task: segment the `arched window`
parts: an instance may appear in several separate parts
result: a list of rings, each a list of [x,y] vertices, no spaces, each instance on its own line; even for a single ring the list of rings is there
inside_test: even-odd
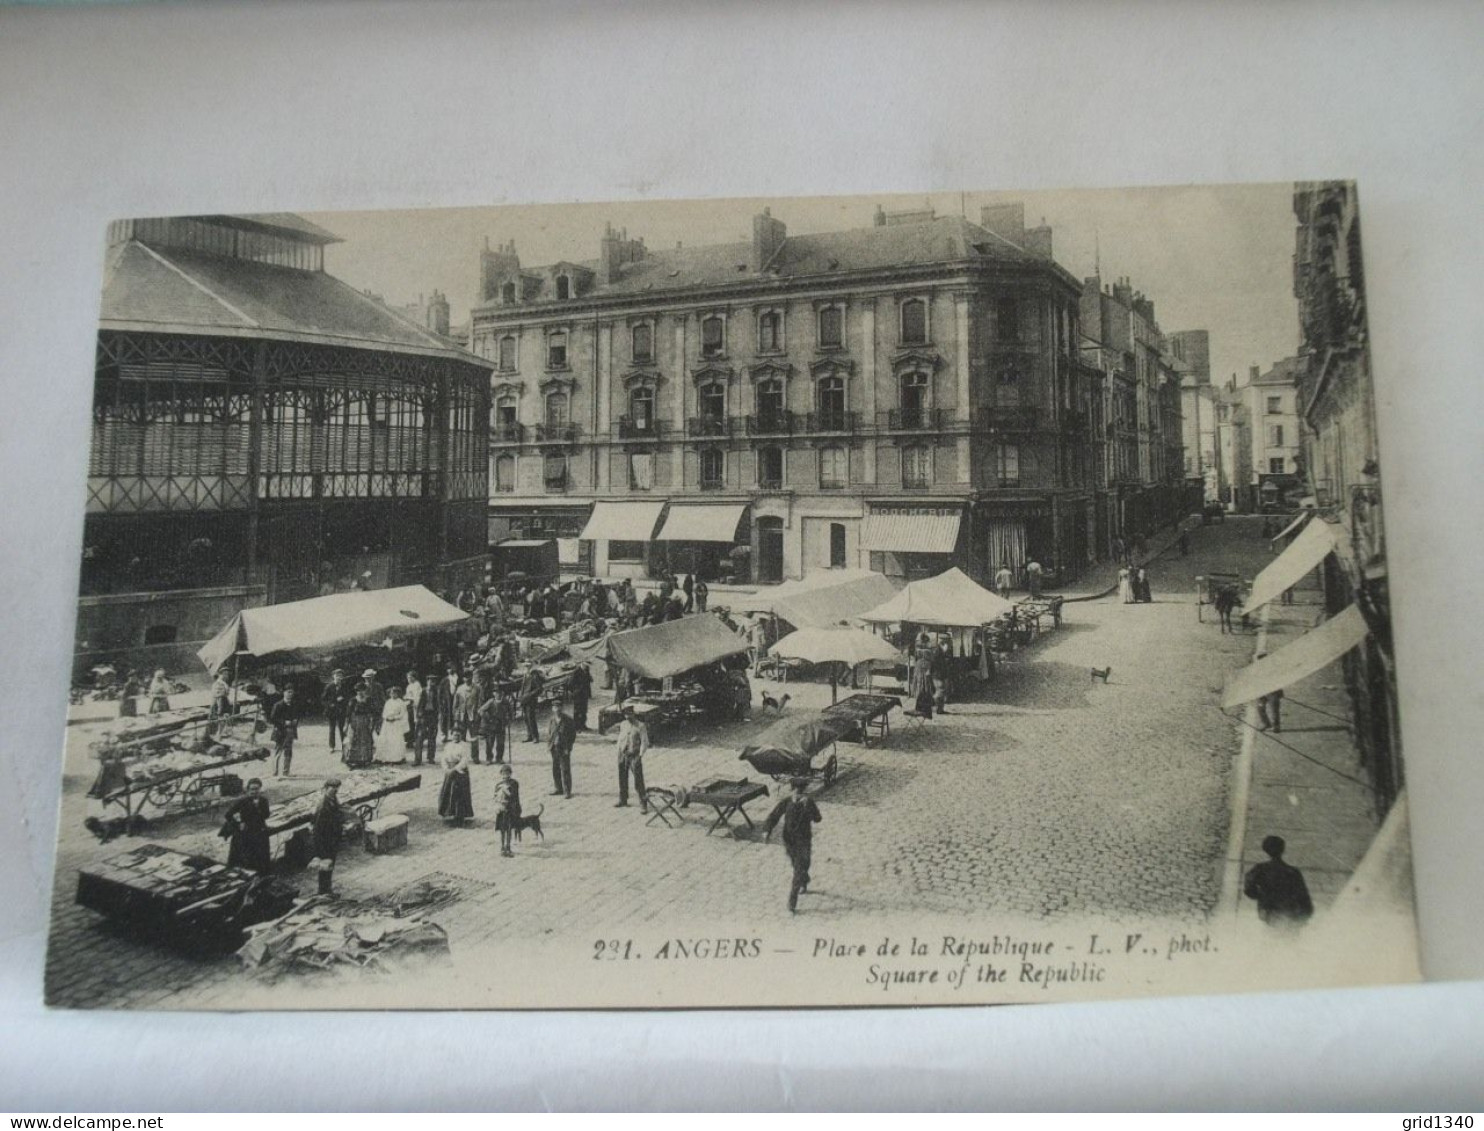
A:
[[[817,390],[818,429],[828,431],[843,430],[846,426],[845,393],[845,383],[843,377],[832,376],[818,380]]]
[[[568,364],[567,355],[567,336],[565,332],[557,332],[549,335],[547,339],[548,359],[548,369],[566,369]]]
[[[509,372],[516,370],[516,338],[512,335],[508,335],[501,338],[498,345],[498,366],[501,371]]]
[[[567,393],[561,390],[555,390],[547,394],[545,401],[545,422],[548,427],[558,427],[565,426],[569,421],[569,399]]]
[[[701,356],[706,357],[713,357],[723,355],[725,347],[724,319],[718,315],[712,315],[703,320],[701,326],[702,333],[701,348]]]
[[[758,449],[757,457],[758,465],[758,485],[764,489],[780,489],[783,485],[783,452],[781,448],[769,446]]]
[[[902,448],[902,464],[903,486],[907,488],[925,488],[931,486],[932,470],[932,449],[924,445],[915,445]]]
[[[928,414],[928,375],[920,370],[903,374],[900,384],[901,426],[907,429],[916,429],[926,427]]]
[[[848,478],[848,457],[845,449],[836,445],[819,449],[819,479],[821,489],[840,489],[846,485]]]
[[[516,302],[516,286],[514,282],[505,282],[501,288],[501,301],[505,304],[512,304]]]
[[[495,488],[497,492],[514,492],[516,476],[516,458],[512,455],[506,454],[497,457],[495,461]]]
[[[784,393],[782,381],[775,379],[768,379],[759,382],[756,388],[756,404],[759,429],[764,432],[785,431],[784,408]]]
[[[556,277],[556,296],[559,301],[571,298],[571,286],[569,276],[563,274]]]
[[[921,299],[911,299],[901,304],[901,343],[906,344],[925,344],[928,340],[926,302]]]
[[[720,448],[706,448],[701,450],[699,457],[700,471],[700,485],[703,490],[716,490],[724,487],[725,475],[725,454]]]
[[[726,411],[726,386],[719,382],[714,382],[701,386],[699,393],[699,401],[700,417],[704,434],[719,435],[724,431]]]
[[[821,308],[818,314],[818,329],[819,347],[828,349],[841,347],[843,343],[843,310],[837,306]]]
[[[651,432],[654,427],[655,390],[645,385],[633,389],[630,394],[630,422],[636,432]]]
[[[633,362],[648,362],[653,360],[653,329],[648,323],[634,325],[631,332],[631,353]]]
[[[847,565],[846,556],[846,526],[842,523],[830,523],[830,568],[843,568]]]
[[[768,353],[781,351],[782,347],[781,315],[776,311],[766,311],[760,315],[758,325],[759,333],[758,352]]]

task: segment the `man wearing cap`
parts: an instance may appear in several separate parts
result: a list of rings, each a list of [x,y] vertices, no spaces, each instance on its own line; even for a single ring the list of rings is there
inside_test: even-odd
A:
[[[642,812],[648,813],[647,797],[644,779],[642,757],[650,746],[648,728],[638,717],[632,704],[624,704],[622,710],[623,718],[618,730],[616,744],[618,761],[619,797],[616,807],[628,806],[629,778],[632,773]]]
[[[344,669],[337,668],[332,671],[329,684],[325,687],[322,697],[322,707],[328,723],[329,735],[328,745],[332,752],[336,750],[338,740],[343,742],[346,735],[349,704],[353,694],[353,689],[346,679]]]
[[[526,742],[537,742],[541,740],[537,715],[539,701],[545,682],[544,674],[533,664],[529,669],[520,687],[518,697],[519,704],[526,727]]]
[[[572,718],[563,713],[559,699],[551,702],[551,718],[548,726],[547,743],[551,757],[554,787],[552,796],[562,795],[570,799],[572,795],[571,755],[576,736],[576,727]]]
[[[274,750],[272,765],[275,776],[288,776],[291,771],[294,743],[297,738],[300,710],[295,701],[295,687],[291,684],[285,686],[282,698],[276,702],[270,712],[269,721],[271,725]]]
[[[792,867],[792,879],[788,901],[790,913],[796,912],[799,895],[809,889],[812,848],[812,826],[822,820],[817,804],[806,793],[808,778],[796,777],[789,782],[793,793],[779,802],[765,822],[765,841],[770,840],[772,832],[781,819],[783,824],[782,840]]]
[[[1282,860],[1287,844],[1281,836],[1269,835],[1262,841],[1262,849],[1270,858],[1247,871],[1244,882],[1244,895],[1257,901],[1258,913],[1263,922],[1276,927],[1298,927],[1313,915],[1313,904],[1301,871]]]
[[[343,836],[344,811],[338,800],[338,790],[342,780],[332,776],[323,783],[322,792],[311,823],[311,837],[315,859],[319,860],[318,883],[318,895],[333,895],[333,870]]]

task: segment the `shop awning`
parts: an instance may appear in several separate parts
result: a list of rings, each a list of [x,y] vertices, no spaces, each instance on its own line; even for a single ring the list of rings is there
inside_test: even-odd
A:
[[[909,623],[940,627],[975,627],[988,623],[1013,610],[1011,603],[976,583],[959,569],[955,568],[934,577],[911,583],[883,604],[860,615],[859,619],[874,623]]]
[[[1291,685],[1322,668],[1361,643],[1367,635],[1368,627],[1358,607],[1353,605],[1276,652],[1254,662],[1235,674],[1228,683],[1222,701],[1223,708],[1229,709]]]
[[[580,536],[582,540],[650,541],[665,503],[648,501],[600,502],[595,503],[593,511]]]
[[[215,672],[235,655],[247,655],[260,662],[291,663],[363,644],[378,644],[388,639],[396,641],[427,632],[445,630],[469,618],[466,614],[420,585],[390,589],[336,594],[294,602],[244,609],[197,652],[209,671]]]
[[[1319,519],[1310,523],[1279,556],[1258,575],[1242,611],[1244,615],[1277,598],[1320,564],[1327,555],[1334,551],[1338,537],[1336,528]]]
[[[962,516],[962,511],[935,510],[905,511],[874,512],[864,517],[861,535],[861,548],[868,551],[931,553],[952,553],[957,544]]]
[[[608,637],[608,656],[613,662],[644,678],[661,680],[749,650],[746,639],[733,632],[714,616],[699,614],[651,626],[614,633]]]
[[[1309,518],[1312,512],[1308,511],[1303,511],[1286,527],[1279,533],[1271,538],[1269,542],[1277,542],[1294,532]]]
[[[711,542],[733,544],[745,509],[745,504],[672,504],[664,525],[656,540],[663,541]]]

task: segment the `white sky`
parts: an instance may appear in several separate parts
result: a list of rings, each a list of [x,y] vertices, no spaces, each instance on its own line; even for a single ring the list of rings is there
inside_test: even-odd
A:
[[[384,212],[306,213],[308,218],[346,240],[327,249],[327,270],[358,287],[373,290],[397,306],[439,289],[449,296],[454,324],[465,320],[477,287],[478,253],[487,235],[494,245],[513,239],[524,265],[596,258],[605,222],[627,228],[631,238],[644,237],[650,249],[750,240],[751,217],[766,206],[796,234],[868,226],[878,203],[890,210],[933,205],[941,216],[963,208],[977,222],[980,204],[1023,200],[1029,227],[1044,219],[1053,227],[1055,259],[1080,279],[1092,274],[1099,249],[1104,282],[1125,276],[1153,301],[1161,330],[1207,329],[1211,334],[1212,376],[1219,381],[1234,373],[1245,383],[1250,364],[1266,367],[1298,350],[1298,330],[1291,271],[1294,231],[1290,183],[1261,185],[1041,192],[980,192],[903,196],[617,202]]]

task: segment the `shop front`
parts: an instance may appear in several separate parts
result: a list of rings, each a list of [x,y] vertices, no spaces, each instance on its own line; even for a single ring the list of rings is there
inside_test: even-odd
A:
[[[733,580],[736,573],[736,557],[733,552],[738,545],[738,531],[744,530],[748,507],[744,504],[706,504],[672,503],[656,539],[657,553],[663,557],[662,573],[690,573],[705,581]]]
[[[869,568],[886,576],[910,581],[933,576],[959,564],[967,548],[967,526],[964,502],[936,504],[871,503],[862,523],[860,537],[861,551],[868,555]]]
[[[656,560],[655,534],[665,503],[649,501],[599,501],[593,505],[591,514],[579,534],[581,542],[590,546],[594,575],[602,577],[643,579],[662,564]]]

